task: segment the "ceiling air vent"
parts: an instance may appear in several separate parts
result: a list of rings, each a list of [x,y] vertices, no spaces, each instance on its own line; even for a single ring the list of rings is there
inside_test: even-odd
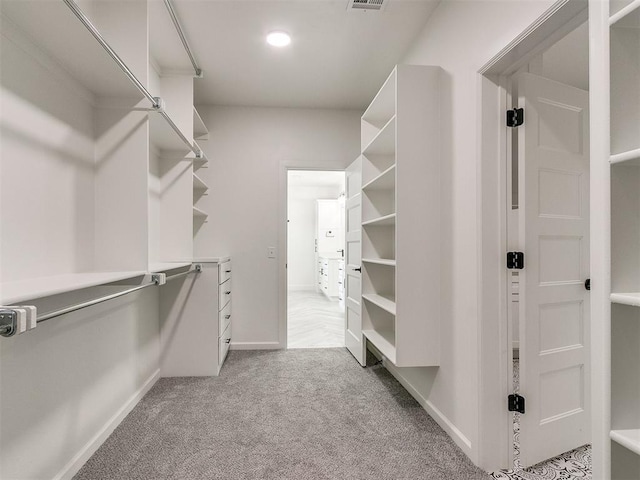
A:
[[[348,11],[358,10],[363,11],[367,10],[380,11],[384,9],[389,0],[349,0]]]

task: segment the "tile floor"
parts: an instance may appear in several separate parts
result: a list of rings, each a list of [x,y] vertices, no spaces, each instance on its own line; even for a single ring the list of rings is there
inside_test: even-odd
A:
[[[344,347],[344,308],[340,306],[338,300],[330,300],[323,293],[311,291],[288,291],[288,348],[323,348]]]

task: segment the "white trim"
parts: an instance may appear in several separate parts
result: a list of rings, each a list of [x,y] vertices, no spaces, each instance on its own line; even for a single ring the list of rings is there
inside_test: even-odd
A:
[[[154,385],[160,379],[160,369],[157,369],[147,380],[105,424],[85,446],[62,468],[58,474],[54,476],[54,480],[66,480],[72,478],[105,441],[122,421],[133,409],[144,396]]]
[[[447,418],[433,403],[423,397],[413,385],[401,374],[399,369],[384,358],[383,363],[385,367],[411,395],[427,412],[464,452],[470,458],[472,458],[472,443],[455,425],[452,421]]]
[[[229,345],[231,350],[271,350],[282,349],[284,348],[281,343],[277,342],[233,342]]]
[[[588,3],[583,0],[558,0],[533,23],[478,70],[481,75],[509,75],[513,73],[531,58],[554,44],[560,39],[587,20],[587,13]]]
[[[506,307],[507,277],[504,271],[504,260],[502,256],[499,282],[484,259],[496,256],[481,255],[478,267],[482,287],[479,300],[479,366],[478,438],[483,440],[478,444],[478,465],[487,470],[508,467],[512,457],[511,433],[506,406],[506,392],[510,391],[512,356],[511,334]],[[587,2],[583,0],[558,0],[533,23],[478,70],[478,74],[491,81],[497,94],[495,98],[500,111],[504,110],[508,87],[508,77],[536,56],[587,20]],[[494,133],[503,127],[504,116],[500,115],[492,122],[483,122],[483,106],[480,102],[481,145],[479,163],[481,169],[478,176],[480,198],[483,204],[479,207],[482,222],[477,225],[479,238],[484,252],[491,251],[491,245],[485,243],[494,241],[499,255],[506,251],[506,218],[505,207],[507,199],[506,182],[500,181],[500,205],[484,204],[493,200],[489,194],[494,182],[489,175],[483,178],[483,174],[492,171],[501,176],[506,174],[507,151],[506,140],[501,133],[499,140]],[[500,156],[487,154],[485,146],[499,141]],[[496,298],[500,299],[499,315],[495,315],[489,307]],[[485,229],[500,225],[498,237]],[[480,81],[480,101],[482,101],[485,90]],[[489,334],[497,333],[498,338],[493,339]],[[495,392],[496,384],[500,391]]]
[[[278,200],[279,204],[278,221],[278,251],[282,252],[278,257],[278,302],[279,322],[278,337],[281,348],[287,348],[287,288],[288,280],[286,264],[288,260],[287,256],[288,248],[287,242],[288,196],[288,170],[295,170],[326,171],[345,171],[346,167],[344,163],[337,160],[321,164],[314,162],[290,160],[281,160],[279,168],[279,175]]]
[[[400,369],[394,365],[384,357],[376,347],[369,343],[368,350],[379,359],[383,359],[383,365],[391,374],[423,408],[463,451],[470,459],[472,456],[472,443],[443,413],[428,400],[422,396],[416,388],[403,376]]]

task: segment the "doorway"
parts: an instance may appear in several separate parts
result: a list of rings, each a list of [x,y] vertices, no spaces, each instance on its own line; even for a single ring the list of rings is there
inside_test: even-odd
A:
[[[287,175],[287,348],[327,348],[344,347],[345,299],[345,266],[344,262],[345,244],[345,171],[288,170]]]
[[[566,465],[570,464],[576,475],[590,475],[590,340],[589,293],[585,287],[589,274],[589,111],[588,24],[584,22],[540,53],[529,57],[526,63],[504,78],[507,108],[523,109],[524,122],[506,127],[505,141],[506,163],[506,241],[511,260],[507,257],[506,312],[508,339],[507,371],[510,394],[516,403],[510,405],[509,424],[512,445],[509,457],[513,467],[495,478],[521,478],[523,469],[528,478],[561,478]]]

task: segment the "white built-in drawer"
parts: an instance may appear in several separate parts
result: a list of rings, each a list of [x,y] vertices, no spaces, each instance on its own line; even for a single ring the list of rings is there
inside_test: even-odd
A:
[[[231,339],[231,326],[228,326],[224,332],[219,339],[219,365],[222,365],[226,357],[229,350]]]
[[[219,266],[218,275],[219,273],[219,284],[222,284],[231,278],[231,261],[226,261],[228,262],[221,263]]]
[[[219,336],[222,336],[224,331],[226,330],[229,325],[231,321],[231,302],[228,302],[226,306],[219,312]]]
[[[219,310],[222,310],[229,302],[231,298],[231,278],[219,286]]]

